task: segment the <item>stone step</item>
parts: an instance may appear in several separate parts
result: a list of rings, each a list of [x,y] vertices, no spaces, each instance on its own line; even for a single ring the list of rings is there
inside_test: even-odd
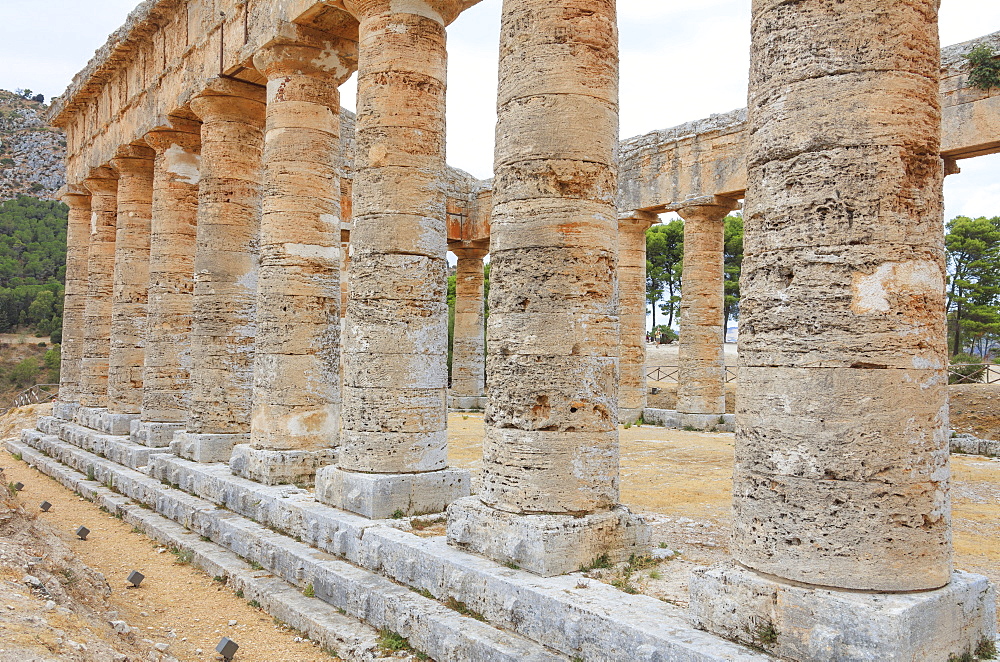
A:
[[[26,444],[10,441],[7,447],[33,464],[43,458],[37,453],[26,454],[28,444],[39,451],[44,449],[51,461],[38,465],[46,473],[53,461],[61,462],[95,477],[96,481],[80,480],[93,486],[108,485],[117,493],[155,507],[156,511],[200,535],[209,538],[249,562],[255,563],[300,589],[312,583],[316,598],[379,629],[389,629],[407,638],[414,647],[438,661],[529,662],[550,662],[567,658],[521,636],[495,628],[380,576],[268,529],[239,515],[162,484],[146,475],[121,466],[50,436],[25,435]]]
[[[254,569],[235,554],[215,544],[196,537],[191,531],[171,520],[139,506],[129,499],[112,491],[52,458],[43,456],[37,451],[26,445],[8,440],[8,449],[20,453],[26,462],[132,525],[141,529],[149,537],[157,541],[192,553],[192,564],[214,577],[222,577],[227,584],[249,601],[257,601],[266,612],[318,642],[326,650],[347,660],[367,661],[378,658],[378,633],[374,628],[354,618],[342,614],[334,607],[322,601],[308,598],[290,584],[266,571]]]
[[[43,417],[39,420],[38,431],[55,436],[66,442],[133,469],[148,466],[150,457],[154,454],[165,452],[163,448],[151,448],[132,442],[128,435],[111,435],[100,433],[80,425],[50,417]]]
[[[398,521],[373,521],[318,503],[310,491],[289,486],[267,486],[234,476],[225,464],[199,464],[162,453],[151,459],[150,475],[132,486],[132,497],[157,506],[156,510],[189,526],[206,510],[211,511],[215,504],[295,539],[443,601],[456,600],[494,624],[565,654],[596,660],[762,660],[768,657],[692,627],[684,610],[647,596],[626,594],[601,582],[584,580],[579,574],[544,579],[450,547],[444,537],[422,538],[396,528]],[[46,452],[86,471],[88,461],[79,450],[52,437],[36,439]],[[167,503],[157,495],[166,484],[182,489]],[[108,463],[108,471],[121,473],[124,468]]]

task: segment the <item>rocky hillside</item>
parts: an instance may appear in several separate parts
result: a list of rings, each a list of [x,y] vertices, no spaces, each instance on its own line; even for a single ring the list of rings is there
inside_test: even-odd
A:
[[[42,198],[52,198],[64,182],[65,138],[61,132],[46,125],[45,117],[46,105],[0,89],[0,201],[11,199],[21,194]]]

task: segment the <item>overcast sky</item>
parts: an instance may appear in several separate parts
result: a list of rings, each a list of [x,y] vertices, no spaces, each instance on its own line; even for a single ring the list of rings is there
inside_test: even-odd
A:
[[[628,137],[745,106],[748,64],[750,0],[618,0],[621,38],[621,135]],[[28,88],[49,98],[61,94],[71,80],[137,3],[131,0],[0,0],[0,89]],[[449,29],[448,162],[481,178],[491,177],[492,166],[498,36],[501,0],[484,0],[461,16]],[[961,161],[962,173],[946,179],[946,218],[958,215],[1000,215],[1000,155]],[[942,0],[941,41],[946,46],[1000,30],[1000,3],[993,0]],[[355,89],[352,80],[342,89],[345,105],[353,109]]]

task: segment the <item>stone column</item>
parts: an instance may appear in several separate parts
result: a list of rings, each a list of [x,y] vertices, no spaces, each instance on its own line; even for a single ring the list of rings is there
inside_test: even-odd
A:
[[[484,268],[483,259],[488,253],[488,249],[473,247],[456,247],[451,249],[457,258],[455,313],[452,358],[451,389],[449,395],[450,407],[461,409],[483,409],[485,402],[485,385],[484,380],[485,358],[484,309]]]
[[[447,468],[446,392],[447,388],[446,219],[442,179],[445,166],[445,94],[446,72],[445,25],[456,17],[465,3],[455,0],[416,0],[404,4],[389,0],[357,0],[346,4],[359,20],[359,65],[349,298],[344,343],[344,385],[343,426],[338,466],[321,469],[317,476],[317,499],[371,518],[384,518],[396,513],[440,512],[455,498],[469,494],[469,472]]]
[[[615,0],[524,0],[505,3],[501,27],[499,95],[493,214],[491,220],[491,281],[487,368],[490,398],[486,409],[482,492],[449,507],[448,538],[453,544],[546,576],[572,571],[604,555],[615,561],[646,550],[637,544],[649,531],[619,503],[617,213],[615,208],[618,117],[618,47]]]
[[[177,430],[183,429],[190,401],[189,377],[191,366],[190,338],[192,321],[198,197],[200,174],[200,123],[191,120],[172,118],[172,127],[155,130],[146,134],[145,140],[156,152],[153,189],[145,359],[140,422],[132,430],[132,441],[153,447],[167,446]]]
[[[144,362],[144,341],[149,270],[150,221],[152,212],[153,166],[154,152],[148,146],[128,145],[119,149],[111,164],[119,173],[117,200],[117,223],[115,247],[114,286],[108,380],[108,414],[102,427],[108,434],[129,434],[131,420],[138,420],[142,399],[142,374]]]
[[[684,252],[679,329],[679,343],[677,405],[681,425],[705,429],[715,429],[720,423],[720,418],[726,411],[725,393],[724,318],[724,218],[739,205],[737,201],[717,196],[689,200],[674,209],[684,220]]]
[[[91,195],[80,186],[70,185],[62,193],[61,200],[69,207],[66,239],[67,247],[61,352],[60,383],[59,397],[53,408],[53,415],[63,420],[71,420],[80,404],[82,363],[85,332],[85,311],[87,299],[88,275],[88,254],[91,218]]]
[[[261,228],[253,407],[250,444],[236,446],[230,463],[233,473],[268,484],[312,484],[317,467],[333,464],[338,441],[341,402],[340,381],[340,166],[341,162],[339,85],[355,70],[356,43],[329,39],[288,25],[279,39],[257,51],[253,64],[268,80],[265,142],[263,154],[265,192]]]
[[[646,406],[648,389],[646,383],[646,231],[658,221],[658,215],[647,212],[635,211],[618,220],[618,240],[619,248],[618,261],[620,340],[619,422],[633,424],[642,417]]]
[[[817,1],[753,3],[748,156],[733,514],[732,563],[697,572],[691,583],[691,614],[701,627],[760,645],[781,658],[801,660],[944,660],[970,652],[996,628],[991,590],[984,577],[952,572],[942,194],[940,144],[938,0],[909,0],[891,3],[845,0],[835,7]]]
[[[93,169],[84,184],[91,194],[91,211],[87,274],[87,299],[84,312],[84,337],[80,379],[80,409],[76,415],[78,421],[85,425],[95,424],[95,419],[107,405],[108,361],[112,320],[112,302],[117,210],[117,173],[107,166]]]
[[[260,209],[262,194],[262,157],[265,104],[264,87],[227,79],[216,79],[190,103],[192,111],[201,119],[201,161],[197,219],[197,249],[194,267],[195,278],[191,346],[191,403],[186,429],[175,433],[170,449],[178,455],[199,462],[228,462],[235,444],[249,442],[253,374]]]

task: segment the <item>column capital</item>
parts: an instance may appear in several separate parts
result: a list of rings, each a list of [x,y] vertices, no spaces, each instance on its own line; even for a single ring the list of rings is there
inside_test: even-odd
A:
[[[720,221],[733,211],[741,208],[738,200],[722,196],[709,195],[692,198],[666,206],[664,211],[673,211],[685,219],[694,216],[708,220]]]
[[[113,195],[117,193],[118,172],[110,166],[101,166],[90,170],[88,177],[83,180],[83,185],[93,194]]]
[[[482,260],[485,256],[489,254],[489,248],[479,245],[472,244],[468,245],[463,245],[449,246],[448,250],[456,255],[460,259],[477,259]]]
[[[253,57],[254,67],[269,80],[292,75],[318,76],[331,77],[336,87],[342,84],[357,70],[358,58],[358,44],[354,40],[334,36],[292,24],[283,24],[275,38],[257,50]]]
[[[89,210],[91,203],[91,194],[89,190],[81,184],[67,184],[58,191],[56,195],[57,198],[72,209],[85,210]]]
[[[624,231],[637,231],[644,232],[651,227],[659,222],[659,217],[656,213],[640,210],[634,210],[626,212],[620,212],[618,216],[618,222],[619,232]]]
[[[110,163],[118,172],[120,176],[124,174],[143,174],[151,176],[156,151],[147,146],[130,144],[121,146],[116,152],[115,156]]]
[[[345,8],[359,20],[380,14],[397,14],[408,13],[423,16],[447,25],[454,21],[463,11],[482,1],[480,0],[414,0],[405,5],[405,10],[394,9],[392,0],[343,0]]]
[[[216,120],[227,120],[244,121],[251,119],[263,123],[266,107],[266,87],[242,81],[224,78],[215,78],[199,93],[190,102],[191,111],[203,121]]]
[[[170,126],[159,127],[146,133],[144,137],[145,142],[156,152],[161,153],[175,145],[182,147],[185,151],[194,152],[200,151],[201,142],[200,135],[200,122],[178,118],[170,118]]]

